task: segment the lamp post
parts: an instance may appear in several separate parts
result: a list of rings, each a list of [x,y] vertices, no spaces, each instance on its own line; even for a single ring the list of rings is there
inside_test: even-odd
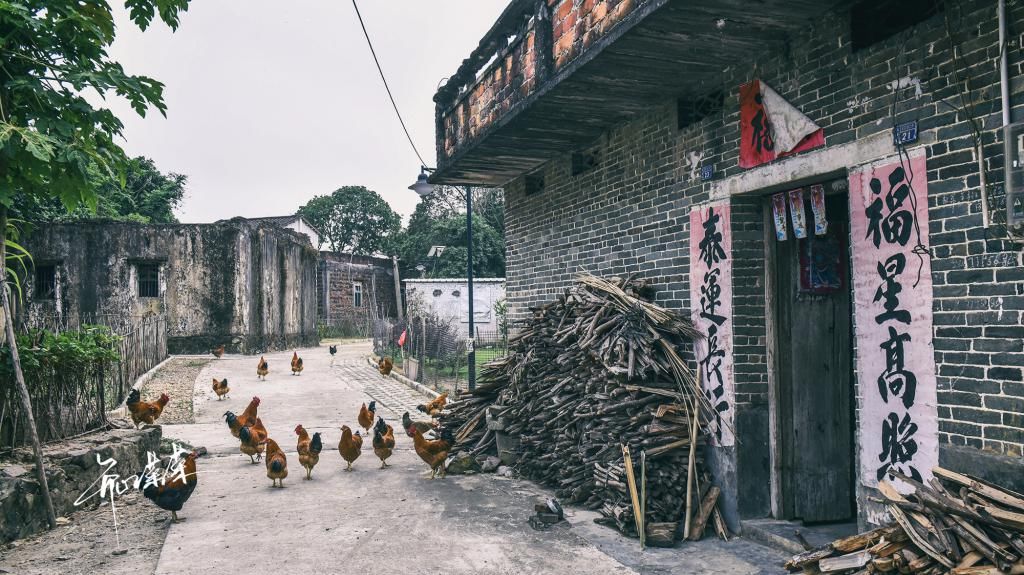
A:
[[[472,205],[472,197],[471,188],[468,184],[465,188],[467,216],[467,227],[466,236],[467,240],[468,326],[469,337],[468,344],[468,390],[474,390],[476,381],[474,307],[473,278]],[[422,197],[426,197],[433,193],[434,187],[428,180],[427,172],[434,170],[421,165],[421,170],[416,182],[408,188]]]

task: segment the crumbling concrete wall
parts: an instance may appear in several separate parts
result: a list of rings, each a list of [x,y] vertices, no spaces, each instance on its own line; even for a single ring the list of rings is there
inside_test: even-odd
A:
[[[24,242],[36,262],[55,265],[57,284],[54,299],[40,299],[34,276],[28,279],[27,306],[22,313],[31,322],[48,315],[67,320],[99,315],[126,318],[163,313],[168,323],[168,345],[170,353],[203,353],[223,343],[232,351],[245,352],[316,344],[316,253],[303,235],[271,225],[237,219],[213,224],[146,225],[129,223],[93,222],[39,226]],[[159,265],[159,296],[141,297],[138,284],[140,266]]]

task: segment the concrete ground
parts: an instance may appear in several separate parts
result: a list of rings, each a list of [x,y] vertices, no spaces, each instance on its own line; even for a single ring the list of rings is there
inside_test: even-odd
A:
[[[188,520],[170,527],[155,573],[182,574],[226,570],[245,573],[434,573],[525,574],[558,573],[701,573],[742,574],[781,573],[784,556],[743,539],[688,543],[676,549],[649,549],[640,553],[637,542],[593,523],[594,513],[570,509],[568,520],[546,531],[535,531],[526,524],[535,504],[551,495],[528,481],[487,475],[455,476],[430,481],[428,468],[412,451],[412,441],[400,431],[400,414],[425,400],[395,380],[381,377],[365,360],[370,351],[367,344],[342,345],[333,366],[326,348],[300,350],[306,368],[301,376],[290,376],[289,353],[268,354],[271,373],[266,382],[256,380],[254,357],[228,356],[207,365],[197,378],[194,425],[164,425],[164,435],[208,448],[209,454],[198,461],[200,484],[180,515]],[[258,415],[288,455],[289,476],[283,489],[272,489],[263,464],[253,465],[238,450],[238,441],[230,435],[222,416],[227,409],[240,414],[254,394],[262,398]],[[397,448],[388,469],[381,469],[367,438],[354,472],[346,473],[337,446],[343,423],[355,428],[360,403],[376,399],[378,413],[396,427]],[[323,433],[324,449],[311,481],[305,481],[295,453],[295,425]],[[230,399],[218,402],[209,386],[212,377],[229,378]]]

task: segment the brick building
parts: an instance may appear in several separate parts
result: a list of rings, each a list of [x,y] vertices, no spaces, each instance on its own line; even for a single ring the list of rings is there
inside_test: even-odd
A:
[[[690,352],[723,419],[706,457],[724,494],[727,520],[737,530],[742,517],[878,523],[881,511],[869,497],[889,468],[926,477],[936,462],[1024,490],[1024,327],[1024,275],[1019,230],[1007,226],[1002,108],[1024,122],[1024,3],[1006,6],[1007,41],[1001,44],[997,0],[883,2],[829,0],[747,3],[671,0],[514,0],[451,80],[437,92],[437,183],[503,186],[506,192],[507,288],[511,317],[524,317],[530,305],[553,298],[581,270],[604,274],[640,273],[656,282],[658,302],[689,314],[710,337]],[[1005,54],[1008,81],[1001,83],[1000,60]]]
[[[319,317],[324,324],[335,326],[376,317],[393,318],[397,315],[394,267],[390,257],[363,256],[334,252],[321,251],[319,260],[318,301]]]

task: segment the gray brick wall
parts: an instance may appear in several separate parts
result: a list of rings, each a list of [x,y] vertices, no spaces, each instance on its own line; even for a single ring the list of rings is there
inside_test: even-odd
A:
[[[706,88],[727,93],[723,111],[681,130],[677,129],[675,102],[668,99],[628,124],[617,126],[596,143],[601,163],[583,174],[571,176],[569,152],[543,166],[545,190],[526,198],[522,178],[506,186],[509,301],[513,318],[523,318],[531,305],[548,300],[570,284],[575,273],[585,271],[603,274],[640,273],[656,282],[659,303],[683,311],[689,310],[688,215],[690,206],[707,200],[711,185],[690,178],[689,153],[704,152],[703,163],[713,163],[720,178],[738,174],[738,86],[758,76],[824,128],[828,147],[891,130],[892,83],[904,78],[895,112],[897,121],[919,120],[922,147],[927,150],[930,226],[928,240],[933,256],[935,347],[939,392],[940,442],[968,446],[998,454],[1020,456],[1024,447],[1024,341],[1024,276],[1019,248],[1009,242],[1000,226],[982,227],[978,165],[967,115],[953,108],[961,105],[946,22],[948,16],[962,66],[967,69],[982,133],[991,206],[1000,208],[1003,176],[1003,145],[999,112],[997,20],[993,1],[950,2],[944,12],[899,35],[859,51],[851,51],[849,16],[844,12],[824,19],[789,41],[786,50],[770,50],[723,72],[721,83]],[[763,216],[756,198],[733,198],[737,403],[757,406],[767,401],[763,299]],[[1007,48],[1016,121],[1024,121],[1024,2],[1009,3],[1010,44]],[[1005,213],[996,209],[997,223]]]

